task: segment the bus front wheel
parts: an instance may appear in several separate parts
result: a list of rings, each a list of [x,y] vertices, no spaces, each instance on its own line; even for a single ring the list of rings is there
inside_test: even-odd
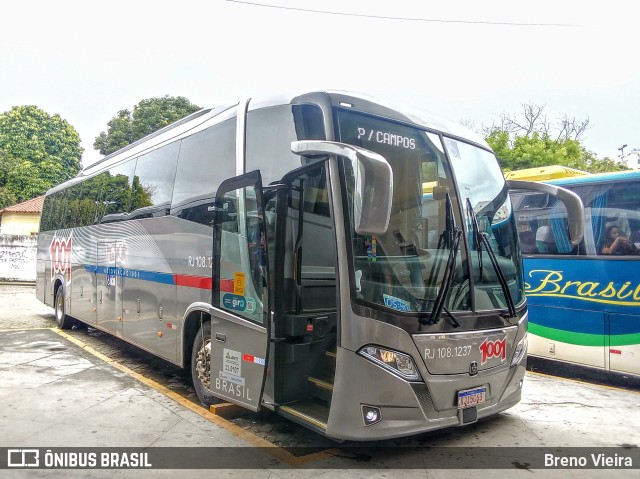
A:
[[[211,324],[208,322],[202,324],[194,340],[191,358],[191,372],[193,385],[199,400],[203,405],[208,407],[214,403],[219,402],[210,390],[211,384]]]

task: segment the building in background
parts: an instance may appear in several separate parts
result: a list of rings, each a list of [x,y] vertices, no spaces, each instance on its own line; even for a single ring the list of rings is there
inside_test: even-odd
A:
[[[41,214],[44,200],[44,196],[40,196],[29,200],[6,208],[0,211],[0,235],[35,236],[38,234]]]

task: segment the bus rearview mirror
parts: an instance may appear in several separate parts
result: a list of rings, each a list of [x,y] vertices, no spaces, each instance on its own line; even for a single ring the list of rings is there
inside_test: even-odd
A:
[[[353,202],[353,214],[356,233],[361,234],[384,234],[387,230],[389,224],[393,194],[393,172],[390,165],[382,155],[366,149],[343,143],[318,140],[293,141],[290,149],[295,153],[302,156],[313,156],[327,154],[349,159],[355,179],[355,186]]]

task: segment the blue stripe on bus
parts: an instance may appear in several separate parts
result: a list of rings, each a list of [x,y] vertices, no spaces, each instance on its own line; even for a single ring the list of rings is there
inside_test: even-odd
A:
[[[161,273],[135,269],[101,266],[89,265],[85,265],[85,271],[102,275],[106,275],[117,276],[170,285],[176,285],[174,273]]]

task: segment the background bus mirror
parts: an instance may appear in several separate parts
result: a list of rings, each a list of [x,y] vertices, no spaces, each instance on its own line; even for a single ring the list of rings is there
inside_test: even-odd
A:
[[[547,194],[557,197],[564,205],[567,211],[568,229],[571,243],[575,246],[581,243],[584,236],[585,225],[584,214],[584,206],[579,196],[570,190],[557,186],[544,183],[520,180],[507,180],[506,183],[510,190],[529,190]]]
[[[393,173],[391,167],[384,157],[375,152],[351,145],[342,143],[318,140],[292,141],[291,150],[295,153],[302,156],[313,156],[327,154],[349,159],[355,176],[355,192],[353,200],[353,214],[356,233],[361,234],[382,234],[386,232],[389,224],[393,192]]]

